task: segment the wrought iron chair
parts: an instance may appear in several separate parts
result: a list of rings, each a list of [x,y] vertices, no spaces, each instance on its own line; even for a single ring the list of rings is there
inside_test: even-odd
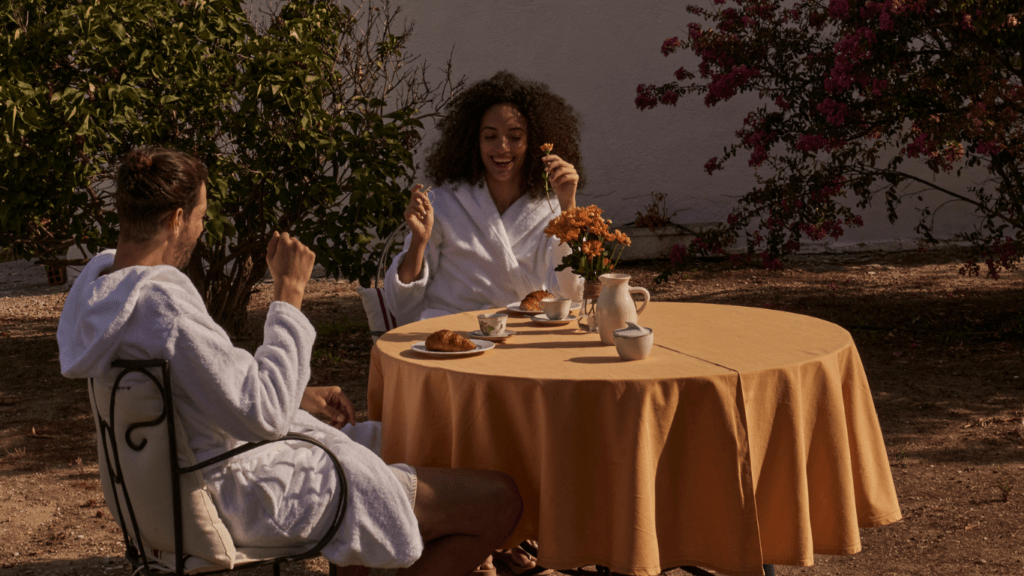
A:
[[[387,308],[384,301],[382,284],[384,276],[390,264],[394,244],[402,239],[409,229],[404,222],[385,239],[383,252],[378,262],[377,272],[373,280],[373,286],[369,288],[359,288],[359,292],[368,321],[372,341],[375,342],[380,335],[398,326],[398,324],[394,316]]]
[[[280,439],[248,443],[197,464],[172,405],[169,365],[166,360],[116,360],[111,365],[120,370],[112,383],[89,379],[89,390],[97,432],[101,482],[108,507],[120,525],[124,539],[125,555],[133,567],[132,573],[149,576],[171,572],[179,575],[199,573],[214,574],[272,564],[274,576],[280,576],[280,564],[316,556],[339,529],[347,507],[347,484],[344,470],[335,455],[317,440],[300,434],[289,434]],[[264,445],[280,441],[300,441],[319,447],[329,456],[337,475],[340,494],[330,525],[321,539],[312,547],[277,549],[235,547],[211,499],[199,470]],[[331,576],[336,574],[337,568],[331,564]]]

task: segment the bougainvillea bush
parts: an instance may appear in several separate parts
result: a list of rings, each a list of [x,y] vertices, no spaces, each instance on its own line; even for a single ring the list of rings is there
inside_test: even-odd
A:
[[[699,94],[709,108],[743,93],[756,94],[759,103],[738,125],[737,140],[704,165],[709,174],[725,168],[733,160],[756,167],[757,185],[740,198],[721,229],[699,236],[689,247],[677,246],[672,263],[679,264],[685,255],[717,253],[744,238],[748,254],[757,254],[768,268],[781,268],[783,255],[799,249],[802,241],[840,237],[848,227],[863,225],[858,211],[872,202],[885,201],[890,221],[896,220],[896,210],[904,196],[932,189],[941,200],[923,206],[916,230],[931,242],[934,213],[948,202],[966,204],[979,215],[979,225],[965,236],[984,256],[988,275],[997,278],[1000,270],[1017,267],[1024,252],[1024,70],[1021,58],[1024,47],[1024,8],[1019,0],[711,0],[705,5],[686,8],[701,21],[689,22],[687,35],[663,41],[664,56],[688,50],[701,60],[695,71],[680,67],[671,83],[638,85],[635,103],[640,110],[674,104],[682,97]],[[969,261],[962,272],[978,275],[981,266]],[[935,179],[930,172],[958,176]]]

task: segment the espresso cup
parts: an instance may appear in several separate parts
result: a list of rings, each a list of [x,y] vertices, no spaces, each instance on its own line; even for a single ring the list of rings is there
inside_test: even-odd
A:
[[[478,320],[481,332],[485,335],[489,336],[494,335],[499,336],[505,333],[508,315],[503,313],[492,313],[488,314],[482,314],[478,315]]]
[[[541,301],[542,308],[549,319],[554,320],[560,320],[564,319],[569,315],[570,309],[572,303],[570,299],[564,298],[546,298]]]

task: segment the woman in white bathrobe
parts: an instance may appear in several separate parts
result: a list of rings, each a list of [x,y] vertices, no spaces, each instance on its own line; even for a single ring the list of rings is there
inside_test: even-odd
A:
[[[401,323],[463,311],[493,308],[519,302],[528,293],[541,289],[579,301],[582,294],[582,278],[568,270],[554,272],[569,249],[542,231],[562,211],[576,207],[576,191],[581,185],[578,118],[570,106],[545,85],[522,80],[504,71],[489,79],[475,83],[457,97],[439,126],[442,133],[427,159],[428,174],[436,187],[432,192],[415,186],[404,218],[410,230],[401,253],[394,258],[385,278],[385,304]],[[546,143],[554,144],[554,152],[546,157],[539,147]],[[545,191],[545,174],[552,190]]]
[[[432,194],[416,185],[404,218],[410,230],[401,253],[393,260],[385,279],[385,304],[401,324],[462,311],[494,308],[520,302],[529,292],[544,289],[558,296],[581,300],[584,280],[570,270],[554,272],[570,249],[542,231],[562,211],[576,207],[576,191],[585,181],[580,170],[579,120],[572,108],[544,84],[525,81],[508,72],[500,72],[490,79],[475,83],[454,99],[445,118],[439,124],[441,135],[427,159],[427,173],[437,188]],[[535,566],[534,558],[523,547],[494,554],[516,574]],[[552,143],[554,152],[545,156],[540,145]]]

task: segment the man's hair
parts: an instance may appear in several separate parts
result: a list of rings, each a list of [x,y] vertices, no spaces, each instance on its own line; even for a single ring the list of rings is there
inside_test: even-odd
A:
[[[199,203],[199,193],[201,186],[207,182],[208,170],[200,161],[185,153],[176,150],[159,147],[133,149],[122,158],[116,177],[115,204],[119,219],[121,239],[131,242],[144,242],[150,239],[157,233],[165,218],[172,212],[181,207],[188,217]]]

